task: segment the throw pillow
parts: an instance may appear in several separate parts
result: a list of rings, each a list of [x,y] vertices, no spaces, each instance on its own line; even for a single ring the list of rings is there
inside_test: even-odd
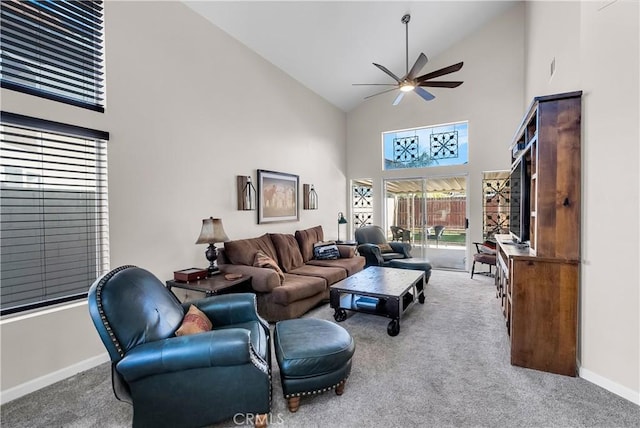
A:
[[[387,253],[394,252],[394,251],[390,244],[386,243],[387,244],[379,244],[377,245],[382,253]]]
[[[334,241],[327,241],[325,242],[318,242],[313,244],[313,250],[314,258],[318,260],[334,260],[339,258],[340,254],[337,246]]]
[[[185,315],[181,325],[175,333],[176,336],[190,335],[204,332],[212,330],[212,323],[205,314],[194,305],[190,305],[188,312]]]
[[[481,245],[479,248],[479,252],[484,254],[495,255],[496,253],[496,249],[491,248],[485,245]]]
[[[285,278],[283,272],[278,265],[274,260],[263,253],[259,251],[254,255],[254,261],[253,266],[258,267],[267,268],[275,270],[278,275],[280,279],[281,286]]]
[[[479,252],[481,253],[495,255],[497,251],[496,250],[496,244],[490,241],[484,241],[479,247]]]

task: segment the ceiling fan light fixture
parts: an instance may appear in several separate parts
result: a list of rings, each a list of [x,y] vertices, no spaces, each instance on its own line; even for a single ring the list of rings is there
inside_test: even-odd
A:
[[[414,90],[416,86],[411,83],[408,82],[406,83],[401,84],[399,89],[403,92],[409,92]]]
[[[416,61],[411,69],[409,69],[408,56],[408,24],[410,20],[410,14],[404,14],[401,21],[405,26],[405,62],[406,74],[401,78],[397,76],[385,67],[374,62],[373,65],[382,71],[388,76],[394,79],[395,83],[353,84],[356,85],[366,85],[389,86],[393,87],[366,97],[366,99],[396,90],[400,91],[391,105],[398,105],[403,98],[405,93],[412,91],[428,102],[436,97],[432,94],[423,88],[425,87],[448,88],[454,88],[459,86],[464,82],[460,81],[430,81],[432,79],[458,71],[462,68],[463,62],[458,63],[417,77],[417,75],[427,63],[428,59],[424,53],[420,53]]]

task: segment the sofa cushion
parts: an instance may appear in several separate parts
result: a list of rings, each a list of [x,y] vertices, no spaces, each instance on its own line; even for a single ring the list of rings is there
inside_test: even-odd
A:
[[[360,271],[364,268],[366,260],[363,256],[355,256],[348,258],[340,258],[336,260],[310,260],[307,265],[319,266],[336,267],[342,268],[346,271],[348,276],[350,276]]]
[[[324,241],[324,238],[322,226],[319,225],[315,227],[303,230],[299,230],[295,232],[295,237],[298,242],[304,263],[308,262],[309,260],[313,259],[313,244],[320,241]]]
[[[326,281],[322,278],[311,276],[303,276],[286,273],[285,276],[285,281],[282,286],[275,288],[271,293],[272,301],[281,305],[287,305],[290,303],[310,297],[325,291],[327,287]]]
[[[280,265],[285,272],[288,272],[304,264],[301,252],[296,239],[293,234],[270,234],[271,241],[274,245]]]
[[[226,256],[233,264],[240,264],[249,266],[253,266],[254,259],[256,252],[260,251],[272,259],[277,260],[277,254],[272,242],[267,233],[257,238],[229,241],[225,242],[224,244]]]
[[[273,269],[278,275],[280,279],[280,285],[284,280],[284,274],[278,265],[277,262],[260,251],[255,254],[253,266],[266,268]]]
[[[321,266],[306,264],[293,270],[290,273],[297,275],[311,276],[324,278],[329,286],[347,277],[347,271],[341,267],[333,267]]]

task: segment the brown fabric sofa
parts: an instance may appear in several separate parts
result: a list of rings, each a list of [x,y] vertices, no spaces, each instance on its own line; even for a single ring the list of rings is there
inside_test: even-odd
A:
[[[259,237],[225,242],[224,249],[218,249],[218,265],[221,271],[228,273],[236,273],[252,276],[251,284],[257,296],[258,311],[261,316],[271,322],[299,317],[322,302],[329,300],[329,286],[363,269],[365,264],[365,258],[355,254],[355,247],[338,245],[340,257],[334,260],[316,260],[313,256],[313,245],[324,240],[322,226],[317,226],[309,229],[296,231],[294,235],[290,234],[265,234]],[[258,251],[277,262],[284,274],[283,281],[275,269],[254,266],[254,259]]]

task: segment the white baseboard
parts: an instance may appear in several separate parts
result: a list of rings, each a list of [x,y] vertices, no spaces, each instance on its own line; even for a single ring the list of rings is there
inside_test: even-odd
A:
[[[0,404],[4,404],[8,402],[45,387],[74,375],[78,373],[95,367],[105,362],[109,361],[109,357],[107,353],[94,357],[88,359],[29,381],[4,391],[0,391]]]
[[[640,393],[610,380],[604,377],[592,372],[580,366],[579,371],[579,376],[584,379],[601,387],[635,404],[640,406]]]

